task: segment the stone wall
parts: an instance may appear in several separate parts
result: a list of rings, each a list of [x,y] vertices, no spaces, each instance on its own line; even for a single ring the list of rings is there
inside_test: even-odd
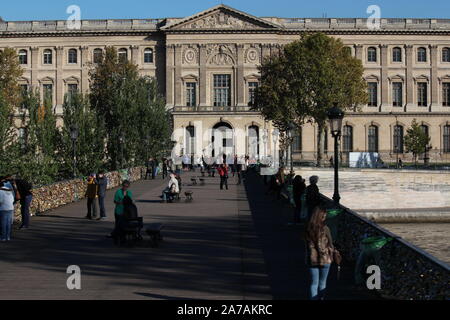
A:
[[[431,171],[399,170],[377,169],[340,169],[339,175],[341,203],[355,211],[364,210],[402,209],[421,208],[425,209],[450,207],[450,171]],[[304,179],[308,180],[310,176],[316,175],[320,177],[318,185],[322,194],[331,197],[334,191],[334,171],[331,169],[305,168],[295,168],[296,174],[302,175]]]
[[[79,178],[55,183],[50,185],[40,187],[33,189],[33,200],[30,209],[31,214],[36,215],[77,201],[84,198],[86,189],[86,178]],[[134,168],[111,172],[105,174],[108,179],[108,189],[117,188],[123,180],[136,181],[142,179],[145,174],[146,170],[144,167],[136,167]],[[20,205],[16,205],[16,217],[20,217]]]

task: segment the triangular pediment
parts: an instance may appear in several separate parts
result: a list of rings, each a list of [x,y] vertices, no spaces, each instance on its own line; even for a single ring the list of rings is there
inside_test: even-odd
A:
[[[162,28],[163,30],[178,31],[212,30],[272,30],[281,29],[282,26],[273,23],[253,16],[224,5],[219,5],[212,8],[181,20]]]

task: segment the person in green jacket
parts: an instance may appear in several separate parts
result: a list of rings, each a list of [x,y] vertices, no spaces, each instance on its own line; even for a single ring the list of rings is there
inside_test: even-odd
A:
[[[126,180],[122,182],[122,188],[118,190],[115,194],[114,198],[115,208],[115,228],[113,233],[113,237],[118,234],[119,228],[122,221],[124,210],[123,200],[127,195],[131,200],[132,198],[132,193],[129,189],[130,185],[130,181]]]

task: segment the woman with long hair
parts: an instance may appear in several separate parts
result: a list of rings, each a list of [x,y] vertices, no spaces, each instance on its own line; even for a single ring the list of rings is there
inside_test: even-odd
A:
[[[316,207],[307,225],[305,237],[307,255],[306,256],[311,278],[310,293],[311,300],[323,300],[325,293],[328,275],[333,258],[334,249],[333,242],[329,228],[325,224],[326,217],[327,213],[325,209],[321,207]]]

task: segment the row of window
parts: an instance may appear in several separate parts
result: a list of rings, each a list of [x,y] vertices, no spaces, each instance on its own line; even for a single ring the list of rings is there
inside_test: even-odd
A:
[[[42,86],[42,91],[44,99],[48,101],[52,104],[54,103],[53,90],[53,84],[49,83],[44,83]],[[79,93],[79,89],[78,84],[74,83],[69,83],[71,84],[67,84],[67,94],[69,98],[75,93]],[[29,88],[30,87],[26,84],[23,84],[21,85],[22,93],[24,95],[28,92]]]
[[[78,64],[79,57],[79,53],[77,49],[68,49],[67,62],[69,64]],[[49,49],[45,49],[43,52],[43,65],[53,65],[54,55],[53,50]],[[143,53],[144,53],[143,59],[144,63],[148,64],[154,62],[154,52],[152,48],[146,48]],[[103,49],[99,48],[93,49],[93,63],[100,63],[103,58]],[[19,51],[18,55],[19,57],[19,63],[22,65],[28,65],[28,51],[23,49]],[[129,56],[128,49],[122,48],[118,50],[118,57],[121,62],[129,61]]]
[[[404,153],[404,127],[401,125],[395,125],[393,129],[393,153]],[[368,127],[367,136],[368,146],[368,152],[379,152],[379,127],[372,125]],[[345,125],[343,128],[342,143],[342,152],[354,152],[353,141],[354,138],[353,133],[353,127],[349,125]],[[450,153],[450,125],[445,125],[443,128],[443,152]],[[300,129],[293,142],[293,152],[298,153],[302,152],[302,132]],[[429,137],[429,127],[426,125],[421,125],[422,131]],[[325,131],[325,139],[324,143],[325,149],[324,151],[327,152],[328,140],[327,142],[328,133]]]
[[[417,106],[428,106],[429,102],[428,95],[428,83],[424,82],[418,82],[417,85]],[[392,106],[403,106],[403,82],[392,82]],[[378,95],[378,82],[368,82],[368,91],[369,99],[368,106],[379,106]],[[450,106],[450,83],[442,83],[442,106]]]
[[[218,107],[222,107],[231,106],[232,102],[231,87],[231,74],[218,74],[213,76],[213,105]],[[186,91],[185,98],[186,96],[186,106],[193,107],[197,105],[197,82],[187,82],[185,87]],[[258,87],[259,83],[256,81],[249,81],[248,84],[248,96],[249,106],[253,105],[255,101],[255,92]]]
[[[427,49],[424,47],[419,47],[416,51],[416,62],[427,62],[428,60]],[[375,47],[369,47],[367,50],[367,62],[377,62],[378,58],[378,49]],[[394,47],[392,50],[392,62],[402,62],[403,59],[402,48],[398,47]],[[450,47],[444,47],[441,52],[441,62],[450,62]]]

